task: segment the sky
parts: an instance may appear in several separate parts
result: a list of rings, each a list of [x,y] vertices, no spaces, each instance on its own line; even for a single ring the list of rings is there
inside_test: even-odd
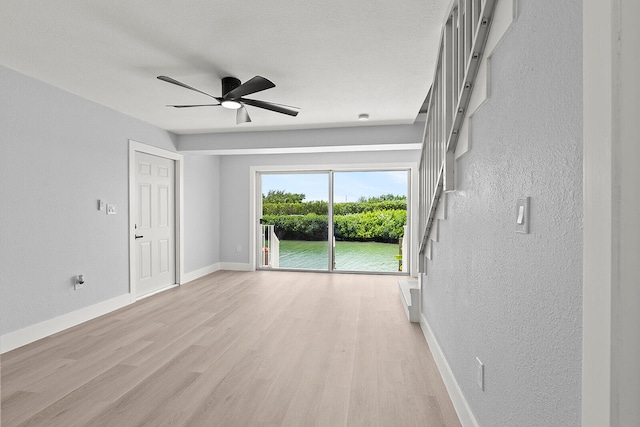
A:
[[[356,201],[361,197],[373,197],[388,194],[407,196],[407,171],[367,171],[365,172],[334,172],[334,202]],[[329,186],[328,173],[298,173],[280,174],[262,174],[262,193],[267,194],[269,190],[281,190],[292,193],[302,193],[306,195],[305,201],[320,200],[328,201],[328,192]]]

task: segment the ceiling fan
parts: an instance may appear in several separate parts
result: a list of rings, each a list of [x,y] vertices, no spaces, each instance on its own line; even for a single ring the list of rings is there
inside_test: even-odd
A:
[[[192,87],[186,84],[166,76],[158,76],[157,78],[163,81],[194,91],[198,92],[216,100],[218,104],[176,105],[168,105],[169,107],[182,108],[220,106],[237,111],[236,118],[236,124],[251,122],[249,115],[245,107],[247,105],[256,107],[292,116],[298,116],[299,108],[263,101],[246,98],[244,96],[275,87],[274,83],[264,77],[256,76],[242,84],[239,79],[232,77],[224,77],[222,80],[222,97],[217,97]]]

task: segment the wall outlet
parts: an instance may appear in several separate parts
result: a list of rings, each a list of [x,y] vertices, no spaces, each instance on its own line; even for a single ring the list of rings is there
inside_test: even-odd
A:
[[[476,357],[477,365],[477,383],[480,389],[480,390],[484,391],[484,366],[480,359]]]
[[[78,290],[84,288],[85,280],[84,281],[84,276],[85,275],[81,274],[77,276],[76,275],[74,282],[74,290]]]
[[[236,251],[237,253],[241,253],[242,247],[241,249],[241,245],[237,245],[236,247]]]
[[[117,209],[116,205],[111,204],[107,204],[107,215],[114,215],[117,213]]]

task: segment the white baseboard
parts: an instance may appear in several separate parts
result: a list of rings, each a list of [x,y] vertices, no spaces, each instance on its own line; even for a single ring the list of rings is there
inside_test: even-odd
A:
[[[244,271],[253,271],[253,269],[249,263],[235,263],[223,262],[219,264],[221,270]]]
[[[421,312],[420,319],[420,325],[426,340],[429,346],[439,371],[442,377],[457,414],[463,427],[479,427],[479,426],[464,396],[446,359],[424,315]]]
[[[183,274],[181,284],[185,284],[192,281],[217,271],[221,270],[221,263],[216,263],[193,271],[188,273]]]
[[[17,348],[54,334],[128,305],[132,302],[131,294],[125,294],[66,314],[64,314],[49,320],[41,322],[7,334],[0,336],[0,353],[4,353]]]
[[[7,352],[59,332],[128,305],[137,300],[130,294],[125,294],[118,297],[56,317],[52,319],[38,323],[10,333],[0,336],[0,354]],[[248,271],[252,270],[250,264],[240,263],[217,263],[182,275],[182,283],[184,284],[211,273],[221,270]]]
[[[173,284],[171,285],[170,285],[143,295],[136,298],[136,301],[138,301],[152,296],[163,292],[170,289],[180,286],[179,284]]]

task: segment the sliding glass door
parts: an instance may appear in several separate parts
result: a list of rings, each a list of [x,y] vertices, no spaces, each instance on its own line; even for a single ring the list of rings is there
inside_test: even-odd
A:
[[[402,257],[407,254],[407,225],[408,171],[379,171],[328,171],[259,173],[257,185],[261,194],[258,210],[259,226],[259,268],[327,271],[392,273],[407,272]]]
[[[319,270],[327,271],[329,267],[328,219],[329,213],[329,172],[316,172],[312,173],[286,173],[262,174],[261,185],[262,193],[260,235],[261,239],[260,260],[259,265],[264,268]]]
[[[357,171],[353,172],[333,172],[333,216],[335,244],[333,270],[344,271],[373,272],[397,272],[402,271],[403,242],[406,243],[407,205],[408,171]]]

